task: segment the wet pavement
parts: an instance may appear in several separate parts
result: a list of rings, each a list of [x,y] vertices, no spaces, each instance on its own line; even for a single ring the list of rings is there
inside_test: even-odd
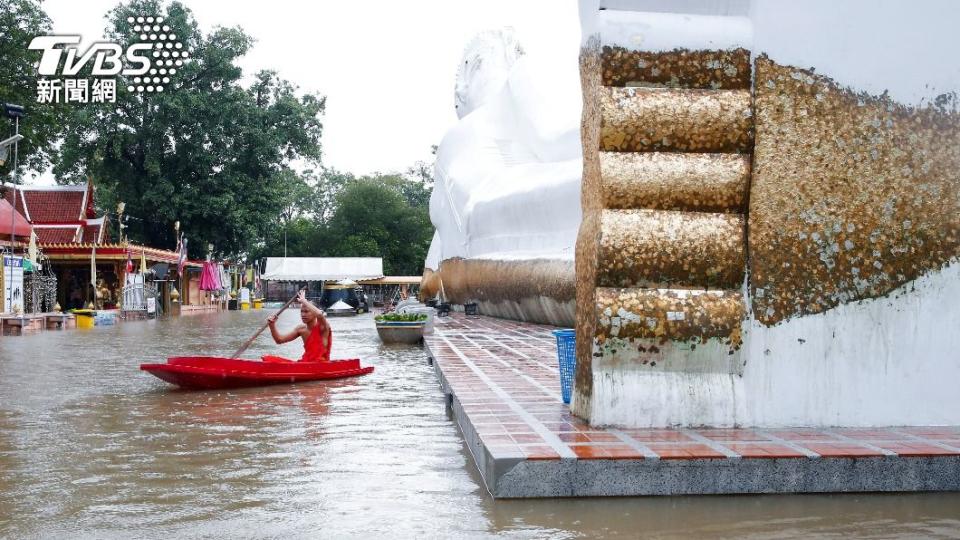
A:
[[[571,414],[569,406],[562,403],[555,327],[477,316],[453,315],[436,319],[436,331],[426,336],[425,343],[459,426],[489,491],[497,498],[539,497],[802,493],[960,491],[960,426],[905,426],[862,428],[821,428],[633,429],[593,426]]]
[[[170,320],[133,322],[110,327],[0,338],[0,537],[217,537],[444,538],[707,537],[774,538],[789,536],[929,537],[960,538],[960,494],[925,494],[622,498],[494,501],[485,491],[421,347],[390,347],[379,344],[370,316],[333,319],[335,358],[359,357],[377,369],[373,374],[354,379],[227,391],[181,392],[137,369],[138,364],[181,354],[230,355],[267,315],[268,311],[193,315]],[[295,342],[277,348],[264,336],[247,353],[253,358],[266,353],[298,357],[301,346]],[[296,323],[298,316],[293,312],[281,316],[282,328]]]

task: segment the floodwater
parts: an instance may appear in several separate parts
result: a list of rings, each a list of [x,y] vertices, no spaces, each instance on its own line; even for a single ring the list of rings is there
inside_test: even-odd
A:
[[[269,313],[258,311],[186,316],[173,320],[133,322],[110,327],[0,338],[0,537],[25,538],[46,537],[415,538],[735,537],[739,538],[822,537],[916,538],[921,537],[960,538],[960,494],[687,497],[493,501],[484,490],[421,348],[380,346],[370,316],[334,320],[334,357],[360,357],[377,368],[373,374],[355,379],[228,391],[180,392],[138,369],[138,363],[163,361],[168,355],[193,354],[229,356]],[[300,356],[297,342],[276,348],[265,335],[249,351],[250,358],[266,353]],[[283,314],[280,327],[296,324],[297,312]]]

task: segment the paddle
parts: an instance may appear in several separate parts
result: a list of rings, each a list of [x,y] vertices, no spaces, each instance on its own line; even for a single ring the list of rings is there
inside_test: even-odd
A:
[[[253,336],[246,341],[230,358],[235,359],[243,353],[257,338],[268,326],[270,322],[264,322]],[[297,296],[299,296],[299,292],[305,291],[306,287],[300,289],[297,294],[285,303],[273,316],[277,317],[290,306],[293,302],[297,300]]]

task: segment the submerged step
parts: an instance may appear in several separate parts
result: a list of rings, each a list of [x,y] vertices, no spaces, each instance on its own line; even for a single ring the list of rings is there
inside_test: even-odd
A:
[[[634,151],[723,152],[750,153],[753,142],[753,121],[750,91],[745,89],[733,90],[708,90],[602,87],[599,91],[601,115],[600,149],[607,151]]]
[[[744,213],[746,208],[750,177],[750,156],[740,154],[681,153],[650,152],[600,152],[600,166],[604,207],[615,209],[642,208],[649,209]]]
[[[660,287],[738,288],[743,283],[745,264],[745,219],[737,214],[707,213],[637,209],[633,210],[606,210],[602,211],[597,281],[599,287]]]

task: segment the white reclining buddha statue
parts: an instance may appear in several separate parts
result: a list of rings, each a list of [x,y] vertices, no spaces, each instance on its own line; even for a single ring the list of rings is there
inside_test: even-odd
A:
[[[582,171],[582,153],[580,139],[580,84],[575,58],[559,67],[548,58],[526,56],[510,29],[481,33],[466,49],[456,84],[456,107],[460,121],[446,134],[438,148],[430,216],[437,229],[426,261],[425,298],[441,292],[444,299],[456,304],[476,302],[483,313],[502,317],[571,326],[574,319],[574,283],[573,252],[580,220],[580,182]]]

